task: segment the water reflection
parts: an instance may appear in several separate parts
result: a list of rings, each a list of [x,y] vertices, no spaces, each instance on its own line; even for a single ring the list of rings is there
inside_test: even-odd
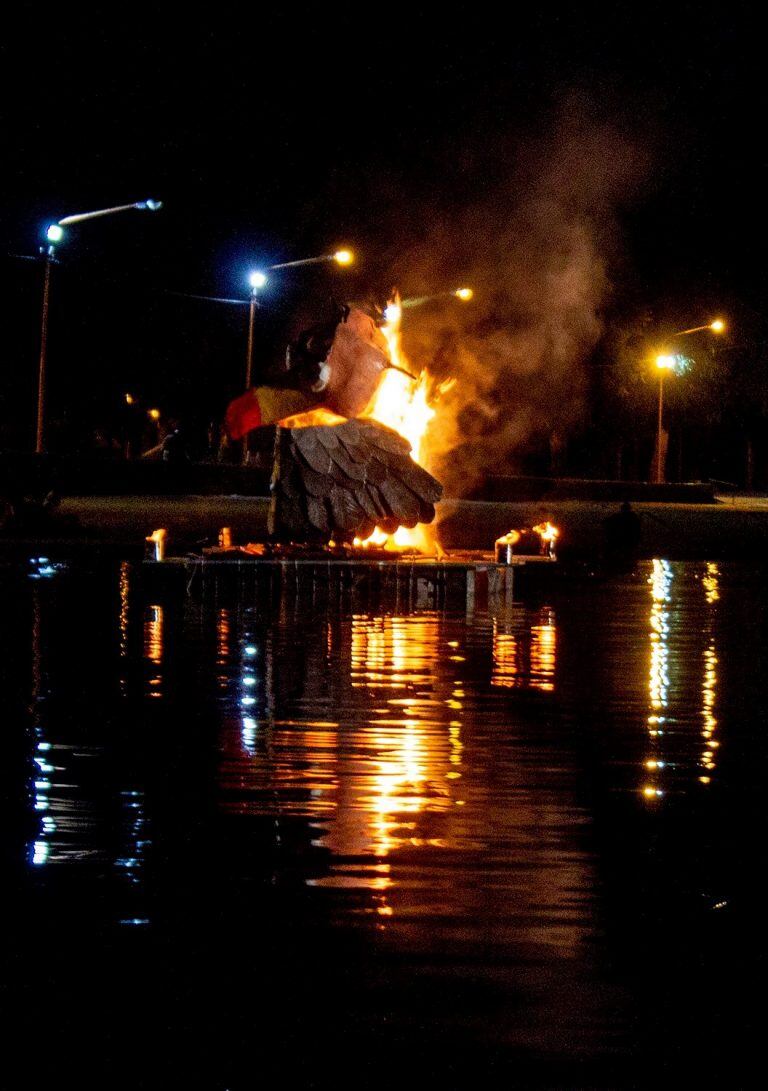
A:
[[[645,762],[645,768],[652,774],[642,790],[647,799],[652,800],[663,796],[663,772],[667,764],[663,757],[662,740],[666,730],[669,687],[669,676],[670,594],[673,578],[673,570],[668,561],[653,559],[652,570],[648,580],[651,589],[652,603],[649,622],[650,656],[649,682],[648,686],[651,711],[648,716],[648,734],[651,741],[650,755]]]
[[[83,940],[61,978],[76,979],[82,953],[98,934],[129,950],[123,974],[104,973],[90,993],[108,1006],[131,976],[133,952],[146,949],[146,993],[174,975],[158,1007],[171,1012],[185,989],[207,1018],[212,999],[247,1044],[258,1030],[233,998],[245,980],[310,998],[284,1035],[296,1037],[325,1008],[367,997],[376,1029],[383,1009],[402,1014],[413,995],[413,1026],[429,1017],[445,1041],[513,1042],[538,1056],[564,1047],[616,1049],[615,981],[642,976],[648,952],[644,992],[655,1003],[658,968],[675,955],[685,972],[705,957],[709,906],[724,931],[738,901],[725,857],[747,858],[743,840],[761,809],[764,737],[744,686],[763,684],[731,649],[760,647],[754,583],[738,582],[729,568],[657,561],[635,576],[572,585],[546,601],[514,602],[503,613],[365,612],[327,603],[306,611],[241,591],[230,597],[145,592],[128,565],[97,579],[28,580],[24,566],[13,628],[5,643],[5,693],[15,696],[17,753],[9,750],[6,777],[17,793],[13,859],[24,864],[26,896],[42,921],[76,920]],[[728,816],[743,798],[759,803],[743,822]],[[686,967],[680,936],[696,951]],[[621,1086],[607,1078],[589,1086]]]
[[[557,634],[554,610],[548,606],[541,607],[531,620],[528,612],[521,604],[517,604],[512,618],[507,618],[503,621],[493,620],[493,660],[494,668],[491,680],[493,686],[530,689],[551,692],[555,687]]]
[[[162,677],[161,668],[163,663],[164,645],[164,609],[162,605],[152,604],[147,607],[144,623],[144,657],[150,666],[157,669],[150,671],[150,676],[147,680],[148,696],[156,698],[162,698]]]
[[[700,695],[703,744],[697,766],[703,772],[697,777],[701,784],[710,785],[715,764],[715,751],[720,744],[714,737],[717,725],[715,714],[718,662],[715,631],[716,609],[720,598],[718,565],[708,563],[700,582],[706,604],[703,619],[694,608],[687,585],[675,591],[676,566],[665,560],[654,558],[648,580],[652,599],[649,622],[650,662],[648,688],[650,710],[646,719],[650,750],[644,764],[647,775],[642,791],[647,800],[656,801],[665,795],[667,774],[674,772],[678,787],[688,765],[680,753],[680,760],[670,761],[684,743],[686,725],[692,721],[689,693],[694,674],[701,672]],[[702,636],[705,641],[698,660],[695,649]]]
[[[702,580],[706,601],[709,607],[705,629],[707,644],[703,653],[702,706],[701,710],[703,745],[701,761],[704,771],[699,777],[700,783],[711,784],[712,772],[716,768],[715,753],[720,741],[714,738],[718,723],[714,713],[717,697],[717,670],[718,662],[714,630],[715,614],[715,605],[719,600],[719,569],[716,564],[710,563],[706,567],[706,573]]]

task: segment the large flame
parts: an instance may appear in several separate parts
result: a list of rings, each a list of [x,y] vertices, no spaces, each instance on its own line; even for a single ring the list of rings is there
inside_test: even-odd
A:
[[[386,369],[374,397],[361,416],[372,419],[391,428],[408,440],[411,445],[411,457],[428,470],[428,428],[436,413],[433,403],[454,385],[455,380],[449,379],[434,387],[427,370],[423,370],[415,377],[402,349],[400,328],[403,308],[397,295],[389,304],[384,312],[385,322],[382,331],[387,341],[391,363],[400,370]],[[440,548],[429,528],[422,523],[411,529],[400,527],[394,535],[389,535],[377,528],[365,541],[355,538],[354,543],[357,547],[377,546],[396,551],[410,549],[429,554],[440,553]],[[335,425],[345,420],[324,407],[286,418],[278,422],[284,427],[296,428],[314,425]]]
[[[430,423],[435,416],[435,410],[430,398],[430,377],[425,369],[415,378],[410,378],[405,373],[412,371],[402,349],[400,328],[402,316],[402,307],[398,295],[389,304],[384,313],[386,322],[382,329],[387,341],[392,364],[403,371],[387,369],[372,401],[363,414],[395,430],[410,442],[412,459],[427,469],[427,434]],[[400,527],[394,535],[387,535],[377,527],[365,543],[355,540],[358,545],[375,544],[396,550],[411,548],[426,553],[434,553],[437,547],[434,537],[425,525],[421,524],[412,529]],[[437,387],[436,396],[443,394],[453,385],[454,380],[448,380]]]

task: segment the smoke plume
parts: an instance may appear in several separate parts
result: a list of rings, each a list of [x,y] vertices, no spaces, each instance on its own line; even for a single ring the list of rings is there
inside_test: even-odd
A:
[[[454,168],[465,181],[464,209],[437,212],[431,202],[423,236],[397,264],[408,272],[400,283],[404,296],[426,294],[438,284],[447,288],[470,284],[476,295],[466,306],[451,298],[405,312],[404,333],[406,352],[415,366],[426,366],[439,377],[453,376],[458,382],[442,400],[431,434],[432,466],[452,492],[491,472],[520,472],[522,455],[534,445],[550,447],[553,471],[566,436],[584,418],[588,360],[603,331],[602,310],[611,292],[611,278],[618,261],[618,213],[634,197],[647,170],[648,153],[629,139],[616,124],[596,119],[593,106],[574,95],[558,109],[547,134],[525,140],[524,151],[495,141],[486,149],[457,156]]]

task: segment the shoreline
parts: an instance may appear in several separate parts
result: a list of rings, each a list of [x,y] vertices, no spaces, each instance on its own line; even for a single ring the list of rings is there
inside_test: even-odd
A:
[[[144,551],[145,537],[160,527],[167,528],[170,542],[187,549],[204,538],[215,537],[223,526],[230,527],[234,542],[265,540],[269,502],[267,497],[191,495],[184,496],[64,496],[48,522],[0,535],[0,551],[8,554],[28,547],[51,549],[66,545],[81,551],[123,551],[133,556]],[[632,504],[642,525],[638,557],[701,560],[754,559],[768,553],[768,497],[735,495],[707,504],[644,502]],[[562,559],[599,559],[604,541],[603,521],[618,510],[617,502],[581,500],[524,501],[504,502],[447,499],[438,503],[434,531],[443,549],[493,550],[495,540],[513,527],[529,526],[548,519],[561,529],[557,555]]]

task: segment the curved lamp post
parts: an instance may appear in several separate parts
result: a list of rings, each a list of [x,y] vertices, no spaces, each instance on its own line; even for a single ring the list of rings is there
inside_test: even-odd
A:
[[[45,235],[48,245],[40,248],[44,258],[44,275],[38,384],[35,452],[42,454],[45,448],[45,408],[47,341],[51,266],[55,261],[55,248],[64,238],[64,227],[129,210],[138,210],[159,211],[163,202],[151,199],[138,202],[67,216],[48,226]]]
[[[277,270],[333,262],[345,268],[354,262],[354,253],[346,248],[333,253],[273,264],[266,267],[267,272],[256,268],[250,272],[247,279],[250,291],[248,299],[225,298],[177,293],[204,300],[235,305],[248,305],[249,310],[244,391],[248,391],[251,387],[253,378],[253,356],[255,313],[258,306],[258,295],[268,282],[268,273]],[[247,436],[243,441],[243,461],[247,461]]]
[[[251,389],[252,381],[252,371],[255,313],[258,293],[267,283],[269,278],[266,273],[260,270],[254,270],[247,276],[250,289],[249,314],[245,382],[245,390]],[[349,249],[341,249],[332,254],[323,255],[274,264],[267,267],[268,272],[276,270],[299,267],[335,261],[339,265],[343,267],[348,266],[354,262],[354,254]]]
[[[656,452],[654,464],[654,482],[658,484],[664,483],[665,479],[664,467],[665,459],[662,453],[663,419],[663,385],[665,373],[674,372],[676,362],[675,356],[669,353],[663,353],[656,356],[655,361],[659,376]],[[677,338],[704,331],[708,331],[719,334],[724,332],[726,328],[725,322],[718,318],[707,324],[679,331],[671,336]]]
[[[473,298],[474,292],[472,288],[468,287],[462,287],[419,297],[407,297],[401,300],[400,305],[403,308],[414,308],[431,302],[449,297],[454,297],[463,302],[467,302]]]

